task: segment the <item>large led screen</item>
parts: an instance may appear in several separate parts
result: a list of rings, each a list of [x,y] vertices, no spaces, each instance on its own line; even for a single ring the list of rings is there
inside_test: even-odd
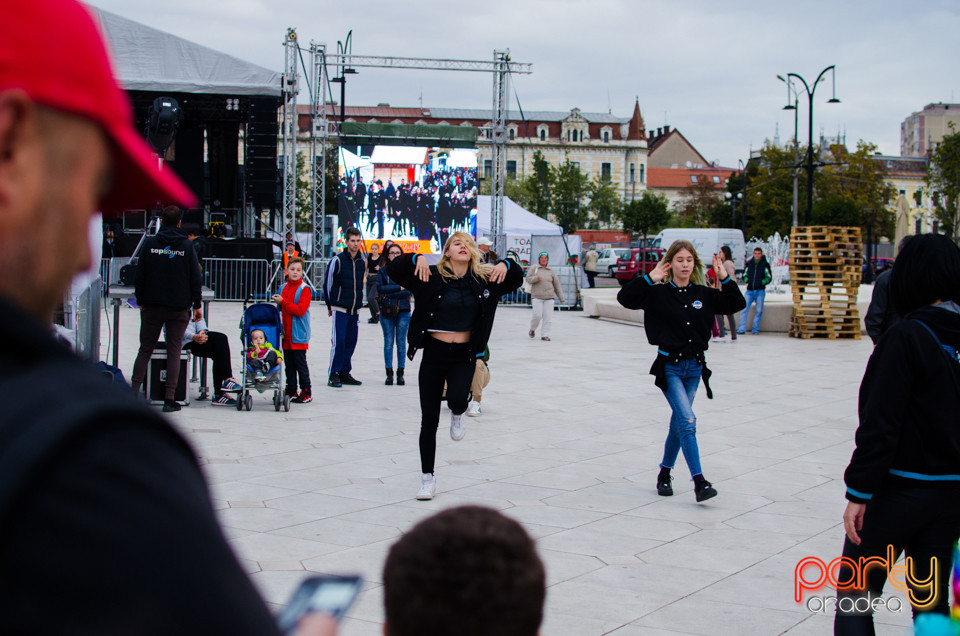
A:
[[[345,229],[356,226],[362,232],[366,247],[389,240],[399,243],[405,252],[439,253],[451,232],[464,231],[476,236],[476,213],[478,189],[477,168],[477,150],[377,145],[341,147],[339,154],[338,246],[342,248]]]

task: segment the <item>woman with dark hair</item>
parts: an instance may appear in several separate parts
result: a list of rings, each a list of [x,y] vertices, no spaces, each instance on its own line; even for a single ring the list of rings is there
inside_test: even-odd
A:
[[[465,433],[462,417],[468,406],[469,389],[476,367],[475,359],[483,355],[492,327],[499,296],[514,291],[522,284],[523,273],[519,264],[504,259],[492,266],[481,263],[481,254],[469,234],[457,231],[446,241],[440,261],[434,266],[429,265],[421,254],[399,256],[386,264],[389,277],[414,294],[415,304],[408,334],[409,350],[408,357],[412,360],[417,350],[423,347],[424,353],[418,376],[422,417],[419,441],[422,475],[417,500],[433,499],[436,487],[434,472],[437,433],[445,381],[447,386],[446,399],[452,413],[449,433],[454,441],[461,441]]]
[[[893,266],[889,286],[890,297],[902,320],[891,327],[878,342],[868,363],[860,388],[855,450],[844,475],[848,503],[843,516],[845,533],[843,557],[862,564],[866,558],[886,565],[865,570],[863,585],[838,592],[835,634],[874,634],[870,599],[880,597],[890,568],[905,550],[910,575],[907,579],[915,618],[924,613],[949,613],[949,584],[953,547],[960,536],[960,365],[957,352],[960,342],[960,249],[945,236],[932,234],[913,237],[903,248]],[[849,567],[841,565],[838,580],[845,583],[855,576]]]
[[[702,378],[709,399],[713,397],[708,383],[711,373],[705,365],[704,353],[709,344],[715,314],[730,314],[743,308],[746,303],[734,279],[722,274],[720,290],[705,285],[703,266],[692,243],[685,240],[677,240],[669,247],[663,259],[649,274],[633,280],[618,293],[618,301],[626,308],[644,310],[645,329],[649,343],[658,346],[658,355],[650,371],[673,411],[657,482],[658,495],[673,496],[670,473],[681,450],[693,478],[696,502],[701,502],[716,496],[717,492],[702,474],[696,435],[696,418],[691,406]],[[719,255],[713,255],[714,272],[725,272]]]
[[[736,267],[733,259],[731,250],[729,246],[725,245],[721,247],[722,263],[723,269],[720,273],[721,279],[724,273],[732,280],[736,280]],[[737,324],[735,314],[731,313],[726,315],[726,319],[729,326],[730,342],[737,342]],[[726,337],[723,314],[717,316],[716,320],[718,327],[719,337],[724,338]]]
[[[402,248],[398,245],[391,242],[389,246],[385,247],[384,255],[386,259],[378,272],[378,287],[380,295],[380,322],[384,338],[384,356],[386,372],[385,385],[394,385],[393,359],[394,343],[396,343],[397,359],[396,384],[400,386],[405,385],[404,375],[406,350],[406,339],[411,317],[410,293],[392,280],[387,273],[385,264],[404,254]]]

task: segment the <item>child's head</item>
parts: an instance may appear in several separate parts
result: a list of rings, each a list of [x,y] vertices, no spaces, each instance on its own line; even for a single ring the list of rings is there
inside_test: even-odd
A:
[[[256,329],[251,332],[250,337],[252,345],[263,346],[266,342],[265,334],[262,330]]]
[[[295,257],[290,259],[287,268],[287,272],[286,272],[288,280],[293,281],[299,281],[303,275],[303,258]]]

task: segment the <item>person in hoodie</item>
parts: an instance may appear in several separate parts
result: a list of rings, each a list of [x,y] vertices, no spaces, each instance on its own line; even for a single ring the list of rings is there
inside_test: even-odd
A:
[[[134,365],[130,384],[135,392],[139,391],[144,381],[148,364],[162,330],[166,332],[167,369],[163,412],[171,412],[181,410],[174,398],[180,371],[181,345],[191,315],[194,321],[202,319],[201,298],[202,277],[196,253],[190,240],[180,229],[181,211],[177,206],[168,206],[162,210],[160,228],[156,235],[145,240],[140,255],[135,281],[135,295],[141,316],[140,347]]]
[[[882,560],[886,566],[866,569],[862,587],[853,586],[838,593],[835,634],[873,634],[871,603],[862,600],[881,596],[889,569],[904,550],[908,558],[910,597],[915,616],[929,612],[945,614],[949,613],[949,584],[953,547],[960,536],[960,368],[960,249],[946,236],[929,234],[912,237],[896,259],[889,281],[889,297],[902,320],[892,326],[879,341],[870,358],[860,387],[855,450],[844,475],[848,503],[843,518],[845,533],[843,557],[862,564],[864,559]],[[856,575],[843,565],[837,580],[846,582]],[[936,575],[932,581],[932,563],[936,563]]]
[[[755,315],[752,326],[752,334],[759,334],[759,328],[762,315],[765,297],[765,287],[772,279],[772,271],[760,247],[756,247],[753,252],[753,257],[745,266],[744,279],[747,284],[746,298],[746,306],[741,312],[736,334],[745,334],[750,304],[756,303]]]

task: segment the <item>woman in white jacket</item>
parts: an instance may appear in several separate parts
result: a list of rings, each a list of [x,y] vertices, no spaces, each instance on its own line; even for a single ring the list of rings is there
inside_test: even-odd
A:
[[[532,308],[532,316],[529,334],[530,339],[535,337],[537,327],[542,319],[541,340],[550,341],[550,333],[555,296],[559,297],[561,303],[565,302],[562,289],[556,272],[548,266],[549,257],[547,252],[540,252],[538,259],[538,264],[531,267],[526,277],[526,282],[531,286]]]

